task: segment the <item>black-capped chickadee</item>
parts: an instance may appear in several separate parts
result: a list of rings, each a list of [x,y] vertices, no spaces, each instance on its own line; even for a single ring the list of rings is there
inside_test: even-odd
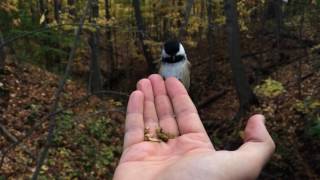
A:
[[[161,60],[159,72],[164,78],[173,77],[175,77],[181,81],[187,90],[189,90],[190,84],[190,67],[191,65],[187,58],[187,56],[184,48],[180,42],[176,41],[166,41],[164,45],[161,54]]]

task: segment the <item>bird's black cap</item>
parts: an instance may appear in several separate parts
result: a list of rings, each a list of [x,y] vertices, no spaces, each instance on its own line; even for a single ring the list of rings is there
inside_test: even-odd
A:
[[[180,46],[179,42],[174,40],[170,40],[170,41],[165,42],[164,47],[165,52],[169,55],[172,56],[176,55],[177,52],[179,52],[179,46]]]

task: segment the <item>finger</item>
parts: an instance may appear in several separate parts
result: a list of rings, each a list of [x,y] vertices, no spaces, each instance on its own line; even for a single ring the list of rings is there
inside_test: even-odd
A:
[[[163,78],[159,75],[158,74],[154,74],[148,77],[151,82],[155,99],[155,105],[159,121],[159,123],[160,127],[165,131],[163,132],[169,133],[176,136],[179,135],[179,132],[177,123],[175,119],[173,110],[169,97],[168,97],[165,85]]]
[[[275,144],[267,130],[264,123],[265,120],[263,115],[253,115],[248,121],[245,130],[245,141],[244,143],[237,151],[240,157],[244,159],[244,161],[252,162],[248,167],[249,170],[253,170],[255,172],[259,173],[270,157],[273,153],[275,149]]]
[[[151,83],[149,79],[141,79],[137,84],[137,89],[143,92],[144,96],[144,110],[143,114],[144,124],[145,128],[148,128],[150,133],[153,135],[155,134],[156,128],[160,127],[159,126],[158,119],[155,107],[154,100],[154,96],[152,87]]]
[[[192,101],[187,92],[185,88],[180,81],[175,78],[171,77],[172,78],[169,78],[165,81],[167,92],[171,100],[176,117],[178,125],[179,130],[181,134],[190,133],[206,133],[195,106]]]
[[[127,111],[125,125],[124,150],[125,149],[134,144],[142,142],[144,139],[144,132],[143,111],[144,94],[140,91],[134,91],[130,96],[127,108]]]

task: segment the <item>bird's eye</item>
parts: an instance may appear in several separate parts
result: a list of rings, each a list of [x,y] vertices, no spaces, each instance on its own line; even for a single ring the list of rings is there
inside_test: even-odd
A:
[[[183,60],[184,58],[184,56],[182,55],[177,55],[176,54],[175,59],[177,62]]]

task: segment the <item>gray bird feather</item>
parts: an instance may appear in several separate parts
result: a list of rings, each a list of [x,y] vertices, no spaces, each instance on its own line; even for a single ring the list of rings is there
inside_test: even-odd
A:
[[[189,90],[190,84],[190,67],[191,65],[189,61],[187,60],[183,60],[183,61],[175,63],[161,63],[159,73],[160,74],[165,78],[171,77],[175,77],[180,80],[187,90]]]

